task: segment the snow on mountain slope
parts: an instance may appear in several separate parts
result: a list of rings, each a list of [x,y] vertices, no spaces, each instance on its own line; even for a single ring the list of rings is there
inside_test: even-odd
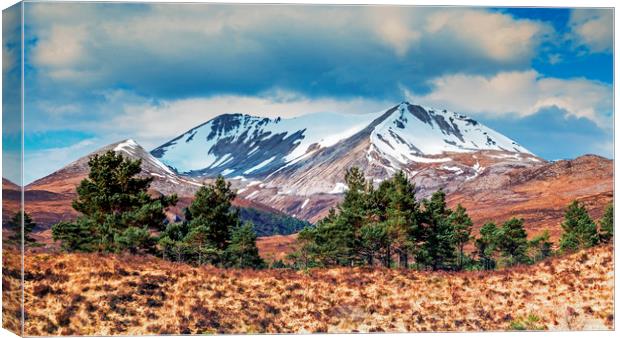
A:
[[[289,163],[295,162],[312,153],[314,150],[331,146],[363,129],[375,116],[369,114],[361,115],[348,115],[325,113],[319,113],[288,119],[273,119],[237,114],[221,115],[189,131],[152,151],[153,155],[178,172],[198,176],[214,176],[225,171],[231,177],[242,175],[260,176],[273,171]]]
[[[435,156],[446,153],[465,153],[483,150],[491,150],[518,154],[531,155],[529,151],[515,142],[474,120],[460,114],[404,103],[378,113],[352,115],[329,113],[310,114],[290,119],[271,119],[239,114],[229,114],[221,115],[185,133],[152,151],[153,156],[180,173],[196,177],[212,177],[222,174],[228,177],[248,177],[265,178],[298,163],[312,161],[315,156],[327,149],[347,147],[357,143],[362,136],[370,140],[367,152],[369,160],[375,159],[394,170],[413,162],[426,163],[436,163],[450,161],[449,157],[439,158]],[[347,149],[339,149],[334,156],[343,156]]]
[[[420,157],[420,155],[437,155],[447,152],[468,152],[480,150],[495,150],[531,154],[528,150],[506,137],[472,119],[460,114],[444,110],[440,111],[430,108],[412,105],[405,102],[399,105],[395,111],[375,128],[371,135],[371,141],[376,151],[397,161],[404,164],[411,162],[424,162],[429,160]]]

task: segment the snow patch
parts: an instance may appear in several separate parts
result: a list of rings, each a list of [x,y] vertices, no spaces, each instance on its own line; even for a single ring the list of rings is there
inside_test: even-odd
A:
[[[329,192],[327,193],[332,194],[341,194],[348,190],[348,186],[344,183],[340,182],[337,182],[334,188]]]
[[[249,169],[243,172],[244,174],[248,174],[260,169],[267,165],[274,160],[277,157],[273,156],[272,157],[268,159]]]
[[[236,170],[230,169],[226,169],[222,171],[221,174],[223,176],[229,175],[231,173],[235,171]]]
[[[304,209],[304,208],[308,203],[310,199],[308,198],[306,198],[302,204],[300,208],[300,209]]]

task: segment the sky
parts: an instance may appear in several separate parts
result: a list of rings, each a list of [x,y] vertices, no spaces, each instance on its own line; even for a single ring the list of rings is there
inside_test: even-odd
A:
[[[470,116],[512,138],[542,158],[552,160],[570,158],[589,153],[613,157],[613,13],[611,9],[419,7],[383,6],[266,5],[104,3],[25,3],[25,183],[40,178],[105,145],[130,137],[149,150],[217,115],[225,113],[248,113],[253,115],[290,117],[314,112],[367,113],[383,111],[403,101],[459,112]],[[15,67],[15,45],[3,45],[4,69]]]

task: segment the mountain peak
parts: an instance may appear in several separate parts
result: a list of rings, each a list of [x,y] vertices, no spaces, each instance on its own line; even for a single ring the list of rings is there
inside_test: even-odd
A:
[[[527,150],[503,135],[461,114],[411,104],[408,100],[378,114],[352,114],[320,113],[303,115],[284,119],[273,119],[237,113],[220,115],[196,127],[153,150],[151,154],[178,172],[192,176],[209,177],[221,174],[228,177],[266,177],[280,170],[310,160],[320,152],[325,152],[334,147],[358,147],[361,140],[370,140],[367,151],[376,153],[392,167],[427,161],[427,157],[449,152],[464,153],[486,150],[530,154]],[[363,156],[357,161],[365,160]]]

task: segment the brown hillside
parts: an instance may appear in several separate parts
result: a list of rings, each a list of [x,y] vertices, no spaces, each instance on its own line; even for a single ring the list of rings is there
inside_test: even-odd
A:
[[[128,335],[153,334],[299,332],[350,332],[457,331],[528,329],[560,330],[613,329],[613,284],[613,250],[611,246],[601,246],[571,255],[553,259],[528,267],[519,267],[504,271],[451,273],[349,268],[312,270],[307,273],[285,270],[252,271],[242,270],[224,270],[208,267],[196,268],[151,257],[122,256],[90,254],[38,254],[26,255],[26,335]],[[9,288],[15,288],[14,271],[6,270],[3,283]]]

